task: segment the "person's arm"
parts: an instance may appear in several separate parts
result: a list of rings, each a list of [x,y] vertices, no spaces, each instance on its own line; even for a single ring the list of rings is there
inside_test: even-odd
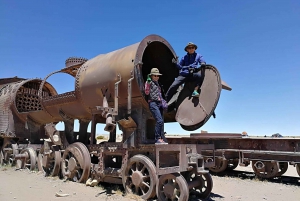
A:
[[[149,95],[150,91],[150,83],[149,82],[145,82],[145,94],[148,95]]]
[[[176,63],[176,67],[180,70],[185,66],[183,66],[184,62],[184,57],[182,57],[179,63]]]
[[[193,63],[189,66],[192,68],[194,68],[198,70],[201,66],[206,64],[206,63],[202,55],[197,53],[194,63]],[[198,65],[199,64],[201,65]]]
[[[147,77],[147,81],[145,83],[145,88],[144,86],[145,90],[145,94],[148,95],[149,95],[150,91],[150,89],[151,83],[150,85],[151,81],[151,78],[149,74]]]

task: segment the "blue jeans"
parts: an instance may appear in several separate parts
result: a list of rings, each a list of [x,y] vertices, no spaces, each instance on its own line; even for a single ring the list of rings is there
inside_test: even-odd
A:
[[[169,88],[166,94],[166,101],[169,102],[172,98],[179,86],[188,81],[192,81],[195,82],[195,87],[200,85],[201,79],[201,74],[199,73],[194,73],[186,77],[179,75]]]
[[[152,114],[156,121],[155,128],[155,140],[162,139],[164,135],[164,125],[163,110],[161,106],[161,103],[157,101],[152,101],[149,103],[149,107]]]

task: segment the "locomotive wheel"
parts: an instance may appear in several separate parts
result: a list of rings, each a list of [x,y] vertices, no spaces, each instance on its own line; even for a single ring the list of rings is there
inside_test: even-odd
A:
[[[278,162],[262,161],[260,162],[262,163],[258,164],[259,166],[260,167],[264,169],[262,170],[260,170],[256,167],[255,166],[256,162],[259,162],[257,161],[252,161],[252,167],[254,172],[258,177],[266,179],[272,178],[276,176],[279,171],[279,164]],[[264,167],[264,168],[262,167],[263,165]]]
[[[91,164],[91,160],[89,152],[85,145],[79,142],[77,142],[68,146],[64,152],[62,159],[61,165],[61,169],[63,177],[70,180],[80,183],[84,183],[89,177]]]
[[[173,200],[182,201],[187,201],[189,198],[189,190],[187,182],[183,176],[177,173],[172,173],[174,174],[168,174],[160,176],[158,183],[156,187],[156,192],[158,199],[158,200],[163,201]]]
[[[213,182],[212,178],[210,174],[206,174],[196,175],[198,174],[194,171],[190,171],[192,172],[188,172],[186,178],[188,183],[193,182],[198,182],[199,184],[199,185],[190,189],[191,193],[196,195],[198,199],[199,198],[202,199],[206,199],[210,194],[212,190],[213,186]]]
[[[147,157],[143,155],[136,155],[129,159],[129,160],[126,166],[123,171],[122,182],[126,193],[133,193],[138,195],[142,198],[146,200],[154,197],[155,195],[155,188],[157,180],[156,171],[156,169],[154,163]]]
[[[3,166],[4,165],[3,161],[4,159],[4,155],[2,150],[0,148],[0,166]]]
[[[49,150],[50,153],[45,153],[44,147],[42,147],[38,156],[38,167],[39,171],[43,172],[45,176],[51,176],[53,177],[58,175],[60,170],[61,156],[61,155],[60,151]]]
[[[211,172],[218,173],[225,171],[228,165],[228,161],[226,159],[220,158],[215,158],[215,165],[214,167],[210,167],[209,169]]]
[[[288,167],[288,162],[279,162],[279,171],[276,176],[279,176],[277,177],[281,176],[287,171]]]
[[[300,164],[296,164],[296,170],[299,176],[300,176]]]
[[[19,153],[21,154],[25,154],[28,156],[23,160],[19,159],[16,161],[17,165],[17,168],[22,168],[20,169],[27,168],[31,171],[35,170],[37,162],[37,158],[36,153],[34,149],[30,147],[24,149]]]
[[[9,144],[5,146],[5,149],[7,150],[3,150],[3,164],[4,164],[8,165],[13,166],[15,165],[15,161],[14,156],[19,153],[18,149],[18,145],[16,144]]]
[[[237,167],[239,163],[238,159],[231,159],[233,160],[229,160],[227,166],[227,168],[225,169],[229,170],[233,170]]]

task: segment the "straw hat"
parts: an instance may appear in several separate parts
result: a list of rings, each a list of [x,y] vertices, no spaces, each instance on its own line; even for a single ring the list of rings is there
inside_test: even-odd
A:
[[[152,68],[150,74],[151,75],[163,75],[161,74],[160,74],[158,69],[156,68]]]

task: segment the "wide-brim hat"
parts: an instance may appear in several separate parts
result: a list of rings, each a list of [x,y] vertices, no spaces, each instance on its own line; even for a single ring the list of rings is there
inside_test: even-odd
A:
[[[197,47],[197,45],[191,42],[189,42],[184,49],[186,51],[188,50],[186,49],[190,46],[194,46],[196,51]]]
[[[152,68],[150,74],[151,75],[163,75],[161,74],[160,74],[158,69],[156,68]]]

